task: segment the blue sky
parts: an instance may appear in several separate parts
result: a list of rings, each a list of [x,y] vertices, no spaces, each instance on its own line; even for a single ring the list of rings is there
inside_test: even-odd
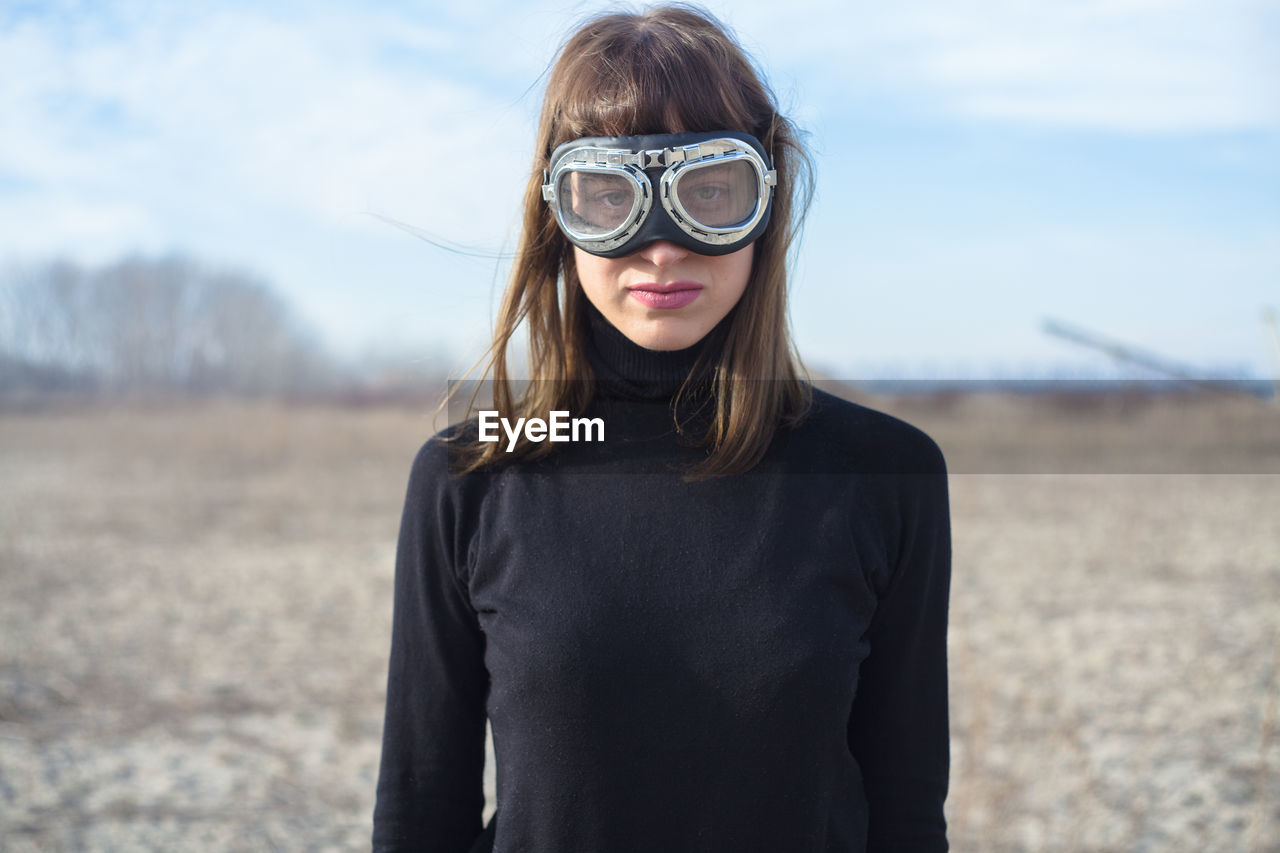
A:
[[[1276,376],[1280,361],[1260,319],[1265,307],[1280,305],[1280,5],[1260,0],[1155,0],[828,2],[747,0],[706,5],[737,32],[811,142],[819,185],[793,280],[793,327],[809,366],[838,375],[1036,376],[1067,368],[1106,372],[1109,361],[1043,334],[1045,317],[1072,323],[1219,374]],[[248,268],[271,279],[308,321],[345,353],[375,349],[464,360],[483,346],[506,271],[503,262],[452,255],[385,224],[370,212],[401,220],[445,239],[498,252],[512,248],[545,67],[561,37],[597,4],[275,2],[214,4],[10,2],[0,5],[0,262],[36,261],[58,255],[96,264],[130,252],[183,251],[215,264]]]

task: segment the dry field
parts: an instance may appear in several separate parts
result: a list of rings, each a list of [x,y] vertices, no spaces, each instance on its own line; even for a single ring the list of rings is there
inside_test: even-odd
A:
[[[207,850],[367,850],[381,726],[395,534],[409,461],[433,426],[418,411],[219,404],[197,407],[0,415],[0,848],[8,851]],[[963,399],[881,402],[931,431],[951,463],[954,555],[950,642],[953,774],[948,809],[954,851],[1280,851],[1280,411],[1243,401],[1036,401]]]

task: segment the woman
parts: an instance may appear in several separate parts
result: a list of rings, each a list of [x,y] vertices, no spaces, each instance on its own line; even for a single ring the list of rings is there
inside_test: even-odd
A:
[[[941,453],[926,435],[900,421],[812,389],[801,378],[786,329],[786,254],[802,204],[792,205],[804,161],[794,132],[736,43],[708,15],[682,7],[598,17],[567,41],[549,77],[515,265],[498,321],[491,363],[495,411],[508,421],[497,442],[485,414],[425,444],[412,469],[399,543],[386,721],[374,827],[375,850],[568,852],[944,850],[949,743],[945,643],[950,563],[946,477]],[[510,430],[520,417],[553,421],[556,410],[602,424],[604,434],[553,443],[543,430]],[[528,323],[532,381],[517,395],[506,373],[506,348],[521,321]],[[482,832],[484,727],[491,721],[497,761],[497,812]]]

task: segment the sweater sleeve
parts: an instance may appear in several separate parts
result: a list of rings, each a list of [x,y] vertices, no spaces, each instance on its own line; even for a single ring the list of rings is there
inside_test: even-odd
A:
[[[949,508],[945,462],[935,443],[926,438],[925,454],[909,474],[899,474],[897,559],[884,589],[878,590],[878,605],[867,635],[871,648],[860,669],[858,689],[849,724],[849,743],[862,771],[869,812],[867,852],[948,850],[944,809],[949,777],[949,733],[946,643],[951,563]]]
[[[458,542],[458,512],[447,470],[447,448],[434,439],[419,452],[410,475],[398,542],[395,572],[393,618],[381,760],[373,822],[373,850],[377,853],[393,851],[431,851],[435,853],[465,853],[482,830],[485,703],[489,680],[484,664],[484,639],[466,589],[456,570],[465,547]]]

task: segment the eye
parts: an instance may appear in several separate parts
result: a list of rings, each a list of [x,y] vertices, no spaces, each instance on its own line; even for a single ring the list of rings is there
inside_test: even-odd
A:
[[[693,169],[682,175],[676,188],[677,199],[689,216],[706,226],[721,228],[745,221],[750,215],[756,203],[754,189],[757,185],[756,177],[750,164],[744,160],[738,159]]]
[[[630,195],[620,190],[612,190],[597,193],[594,198],[596,203],[607,207],[621,207],[630,203]]]
[[[704,202],[713,201],[723,197],[730,190],[727,186],[723,184],[709,182],[694,186],[692,195],[695,200]]]

